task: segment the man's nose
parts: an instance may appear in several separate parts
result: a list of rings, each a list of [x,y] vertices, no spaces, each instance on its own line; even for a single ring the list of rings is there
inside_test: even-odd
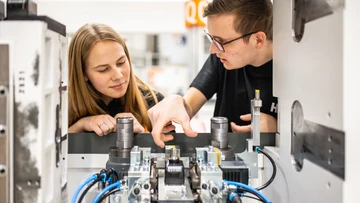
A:
[[[209,51],[211,54],[216,54],[220,52],[220,51],[216,46],[214,43],[215,42],[211,42],[210,46]]]

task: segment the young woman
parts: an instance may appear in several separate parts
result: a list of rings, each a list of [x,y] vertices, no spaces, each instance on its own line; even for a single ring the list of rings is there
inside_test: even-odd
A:
[[[69,106],[68,133],[92,131],[100,136],[105,135],[116,130],[116,118],[121,117],[134,117],[134,132],[147,132],[152,130],[151,123],[147,115],[147,110],[159,101],[163,99],[163,95],[154,91],[134,74],[128,49],[123,39],[109,26],[102,24],[86,24],[77,31],[70,42],[68,61],[69,75]]]

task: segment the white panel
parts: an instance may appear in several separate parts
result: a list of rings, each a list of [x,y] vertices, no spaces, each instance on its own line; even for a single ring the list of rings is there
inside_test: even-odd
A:
[[[358,186],[360,181],[359,171],[360,165],[358,153],[360,140],[360,121],[359,117],[360,113],[360,104],[359,106],[360,96],[359,92],[360,84],[360,59],[359,54],[360,40],[359,36],[360,30],[360,25],[358,21],[360,18],[360,0],[348,0],[345,2],[344,21],[344,80],[344,129],[346,133],[346,150],[345,152],[346,156],[345,165],[346,163],[345,174],[346,179],[344,189],[344,203],[350,203],[359,202]]]
[[[13,132],[14,136],[14,147],[15,151],[14,162],[14,171],[18,173],[14,178],[15,190],[15,194],[18,201],[27,202],[37,202],[41,203],[52,202],[56,203],[60,201],[61,189],[60,179],[61,175],[61,167],[56,167],[56,155],[55,132],[57,127],[61,127],[61,122],[56,127],[57,121],[62,118],[57,116],[56,111],[57,105],[60,105],[60,89],[62,73],[61,72],[60,63],[65,63],[64,58],[66,50],[66,38],[54,32],[47,29],[47,24],[41,21],[0,21],[0,39],[8,40],[13,44],[12,69],[13,73],[9,77],[14,81],[14,89],[11,95],[14,95],[14,111],[11,119],[14,124]],[[38,177],[42,180],[40,182],[36,181]]]
[[[305,159],[302,170],[298,173],[293,166],[290,154],[291,144],[291,114],[293,102],[297,100],[301,103],[304,113],[304,119],[318,124],[344,131],[343,118],[343,27],[343,10],[339,9],[332,14],[305,24],[305,29],[303,39],[298,43],[293,40],[292,21],[293,0],[276,0],[274,4],[274,38],[273,42],[274,54],[274,94],[279,100],[279,148],[268,147],[267,149],[275,159],[279,168],[277,177],[271,186],[264,191],[272,201],[278,203],[299,203],[306,202],[311,203],[320,202],[337,203],[342,202],[343,180],[322,168]],[[266,170],[266,177],[270,178],[271,170]],[[266,167],[270,167],[269,163],[264,162]]]

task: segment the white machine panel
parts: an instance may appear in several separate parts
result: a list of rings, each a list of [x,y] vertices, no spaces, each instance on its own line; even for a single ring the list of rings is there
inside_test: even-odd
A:
[[[67,123],[67,107],[66,86],[67,80],[66,63],[66,49],[67,44],[66,37],[49,29],[47,23],[40,21],[24,21],[6,20],[0,22],[0,40],[5,40],[11,42],[11,52],[9,69],[11,70],[7,76],[12,85],[8,96],[12,101],[13,107],[7,109],[7,114],[10,121],[7,126],[9,133],[13,139],[13,143],[8,142],[9,146],[13,146],[8,155],[10,168],[9,172],[11,176],[7,193],[8,197],[7,202],[31,202],[35,203],[60,202],[62,190],[66,183],[64,175],[66,171],[62,164],[67,153],[61,150],[67,147],[61,145],[66,137],[67,129],[61,127]]]
[[[342,203],[343,177],[337,175],[305,158],[301,166],[297,166],[291,154],[292,150],[292,141],[297,135],[292,132],[293,121],[292,115],[294,102],[298,101],[302,107],[304,119],[315,124],[317,128],[312,129],[314,134],[326,137],[326,142],[315,147],[322,151],[333,139],[331,134],[333,129],[339,134],[343,134],[343,21],[343,6],[341,1],[334,1],[318,0],[314,1],[276,0],[274,6],[274,95],[278,97],[278,110],[279,114],[278,123],[278,147],[267,147],[267,151],[276,159],[279,171],[275,180],[269,189],[265,190],[266,195],[274,202],[279,203],[327,202],[332,203]],[[301,29],[294,31],[293,27],[297,27],[295,20],[296,14],[305,16],[299,20],[310,21],[305,24],[302,37],[297,38],[293,35]],[[319,125],[331,128],[330,133],[318,133],[316,130]],[[271,174],[271,163],[265,162],[266,175],[269,178]],[[329,148],[329,155],[339,152]],[[333,165],[332,160],[328,158],[327,165]]]

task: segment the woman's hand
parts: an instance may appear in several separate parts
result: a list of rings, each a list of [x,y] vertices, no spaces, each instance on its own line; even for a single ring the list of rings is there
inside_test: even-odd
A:
[[[110,133],[115,131],[116,127],[116,120],[112,117],[106,114],[104,115],[90,116],[82,118],[70,127],[69,126],[68,132],[71,133],[76,133],[88,131],[89,132],[94,132],[98,135],[101,136],[106,135]]]
[[[145,132],[145,129],[139,122],[132,113],[120,113],[116,114],[114,118],[116,123],[116,119],[120,117],[132,117],[134,122],[133,121],[134,126],[134,130],[133,128],[134,133],[140,133]]]

